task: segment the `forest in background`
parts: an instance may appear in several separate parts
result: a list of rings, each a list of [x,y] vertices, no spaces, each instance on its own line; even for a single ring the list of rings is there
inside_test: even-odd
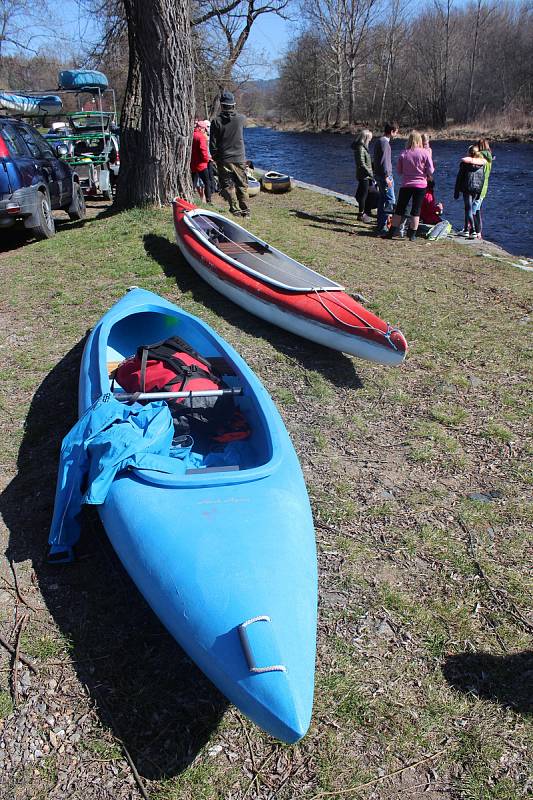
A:
[[[234,89],[242,111],[259,122],[313,130],[338,129],[366,124],[379,125],[388,119],[397,119],[403,127],[417,125],[436,129],[475,126],[532,132],[533,88],[533,4],[530,0],[432,0],[426,4],[413,0],[316,0],[312,3],[295,0],[243,0],[225,3],[221,0],[197,0],[191,5],[196,87],[196,115],[203,117],[212,115],[220,86]],[[67,67],[91,67],[104,70],[116,92],[119,108],[124,95],[128,66],[128,40],[122,0],[78,0],[81,7],[97,21],[92,41],[72,42],[70,48],[32,50],[15,15],[0,31],[0,87],[14,89],[49,90],[56,85],[58,70]],[[278,63],[279,79],[271,81],[255,81],[254,74],[270,56],[252,52],[247,43],[251,28],[262,14],[274,14],[295,20],[295,35]],[[43,16],[47,3],[10,0],[9,4],[0,1],[0,7],[18,8],[22,18],[29,8]]]
[[[311,4],[301,2],[302,28],[292,42],[280,64],[278,99],[281,119],[296,120],[312,128],[338,127],[344,124],[381,123],[388,119],[398,120],[402,125],[422,125],[440,129],[452,124],[503,118],[509,127],[530,127],[533,105],[533,4],[527,0],[512,2],[437,0],[423,4],[408,0],[316,0]]]

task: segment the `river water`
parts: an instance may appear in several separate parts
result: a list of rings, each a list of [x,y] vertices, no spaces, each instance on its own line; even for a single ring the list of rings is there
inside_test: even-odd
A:
[[[345,194],[354,195],[356,185],[353,152],[350,148],[353,137],[348,135],[319,133],[291,133],[258,127],[245,129],[246,154],[256,167],[290,174],[293,178]],[[533,143],[497,143],[493,145],[494,162],[487,195],[482,208],[484,237],[514,254],[533,258],[533,216],[531,206],[533,199]],[[437,199],[444,204],[444,216],[452,222],[454,228],[458,230],[463,227],[463,200],[453,200],[454,185],[460,158],[465,155],[470,142],[460,141],[437,140],[432,143]],[[392,144],[394,165],[405,144],[404,140],[395,140]]]

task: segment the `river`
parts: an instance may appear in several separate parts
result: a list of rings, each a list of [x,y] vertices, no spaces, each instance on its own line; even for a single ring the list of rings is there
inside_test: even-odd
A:
[[[293,133],[258,127],[245,129],[246,155],[258,168],[289,173],[293,178],[352,196],[355,191],[355,173],[353,155],[350,145],[354,137],[348,135],[321,133]],[[494,162],[487,195],[482,207],[484,236],[514,254],[533,258],[533,218],[531,206],[533,199],[533,144],[497,142],[493,144]],[[463,227],[463,206],[462,197],[455,202],[453,198],[454,185],[460,158],[465,155],[470,141],[436,140],[431,143],[435,166],[436,198],[444,204],[444,215],[458,231]],[[405,143],[403,139],[392,142],[394,164]]]

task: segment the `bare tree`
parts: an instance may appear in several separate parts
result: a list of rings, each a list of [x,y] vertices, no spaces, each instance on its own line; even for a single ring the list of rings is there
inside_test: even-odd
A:
[[[6,53],[6,49],[17,51],[23,51],[37,54],[39,41],[48,35],[48,31],[42,31],[42,22],[45,18],[46,2],[42,0],[0,0],[0,60]],[[33,28],[33,24],[41,26],[41,31]]]
[[[384,121],[385,107],[385,102],[390,83],[393,82],[394,65],[397,57],[397,53],[402,27],[402,23],[410,4],[411,0],[390,0],[389,9],[389,15],[386,40],[384,50],[386,57],[386,63],[382,87],[378,119],[380,125]]]
[[[333,88],[335,99],[335,115],[334,126],[339,127],[342,122],[345,91],[344,92],[345,64],[345,48],[344,13],[345,0],[316,0],[312,3],[302,2],[300,8],[302,15],[321,32],[326,46],[326,57],[331,65]]]
[[[198,12],[193,18],[193,24],[202,30],[194,32],[199,36],[203,34],[208,42],[204,52],[204,61],[208,63],[211,74],[215,79],[218,88],[234,85],[234,70],[245,49],[253,26],[257,19],[266,14],[273,14],[284,17],[291,0],[240,0],[236,2],[216,0],[202,0],[198,5]],[[210,111],[213,112],[218,91],[214,95]]]
[[[348,71],[348,120],[350,124],[354,121],[354,114],[356,102],[357,70],[366,61],[367,55],[365,46],[368,40],[368,32],[374,20],[374,15],[378,8],[379,0],[343,0],[342,7],[343,24],[345,32],[344,45],[345,55]]]

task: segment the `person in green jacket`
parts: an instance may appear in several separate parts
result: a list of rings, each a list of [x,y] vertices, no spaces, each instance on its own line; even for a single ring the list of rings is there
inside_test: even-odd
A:
[[[486,161],[483,186],[479,198],[473,201],[472,209],[474,216],[475,233],[477,238],[482,239],[482,227],[481,206],[487,193],[490,174],[494,157],[490,148],[490,142],[486,139],[482,138],[477,143],[480,154]]]
[[[356,137],[351,146],[354,152],[356,167],[356,175],[358,182],[355,197],[358,203],[358,208],[359,212],[357,217],[358,221],[370,223],[374,220],[364,212],[370,185],[374,179],[371,157],[368,148],[369,144],[372,138],[372,132],[367,129],[363,129]]]

